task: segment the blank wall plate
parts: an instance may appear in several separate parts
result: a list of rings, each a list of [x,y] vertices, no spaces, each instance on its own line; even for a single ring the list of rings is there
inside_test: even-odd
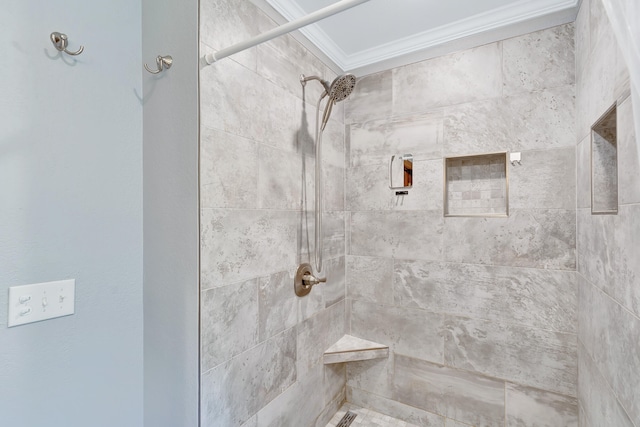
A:
[[[9,288],[8,327],[11,327],[58,317],[70,315],[74,313],[75,287],[75,279],[49,282],[11,287]]]

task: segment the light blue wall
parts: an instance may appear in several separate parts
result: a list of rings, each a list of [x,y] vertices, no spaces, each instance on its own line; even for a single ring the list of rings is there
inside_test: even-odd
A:
[[[172,55],[174,62],[171,69],[155,77],[145,72],[143,79],[144,101],[144,426],[149,427],[195,427],[198,423],[198,373],[199,365],[198,292],[199,217],[198,210],[198,0],[142,0],[142,61],[155,65],[156,55]]]
[[[142,426],[143,349],[142,272],[142,137],[141,3],[129,0],[32,0],[28,1],[4,0],[0,17],[0,49],[2,53],[0,113],[0,422],[4,426],[37,427]],[[73,316],[7,329],[7,287],[70,278],[76,278],[76,312]],[[72,49],[83,43],[86,51],[75,60],[58,54],[48,39],[52,30],[68,33]]]

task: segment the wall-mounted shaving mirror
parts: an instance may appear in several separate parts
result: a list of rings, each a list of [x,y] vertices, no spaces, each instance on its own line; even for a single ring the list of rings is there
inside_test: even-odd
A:
[[[404,154],[402,155],[395,155],[391,157],[389,165],[389,188],[395,190],[408,189],[412,187],[413,162],[413,158],[412,154]]]
[[[614,105],[594,124],[591,130],[591,214],[617,214],[618,208],[617,131],[617,118],[616,105]]]

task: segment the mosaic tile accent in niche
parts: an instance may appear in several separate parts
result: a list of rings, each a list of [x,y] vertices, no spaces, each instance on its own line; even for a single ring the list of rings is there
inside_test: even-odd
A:
[[[493,153],[481,155],[445,158],[445,189],[444,212],[445,216],[508,216],[508,185],[506,161],[506,153]]]

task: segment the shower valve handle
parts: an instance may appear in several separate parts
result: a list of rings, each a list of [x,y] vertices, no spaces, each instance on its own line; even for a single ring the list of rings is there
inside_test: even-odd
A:
[[[325,278],[327,277],[321,278],[317,278],[311,274],[304,274],[302,278],[303,284],[306,286],[312,286],[316,285],[320,283],[325,283],[327,279]]]
[[[304,263],[299,265],[294,280],[294,288],[296,296],[302,297],[310,293],[314,285],[321,283],[327,282],[326,276],[325,278],[316,278],[313,274],[312,266],[308,263]]]

